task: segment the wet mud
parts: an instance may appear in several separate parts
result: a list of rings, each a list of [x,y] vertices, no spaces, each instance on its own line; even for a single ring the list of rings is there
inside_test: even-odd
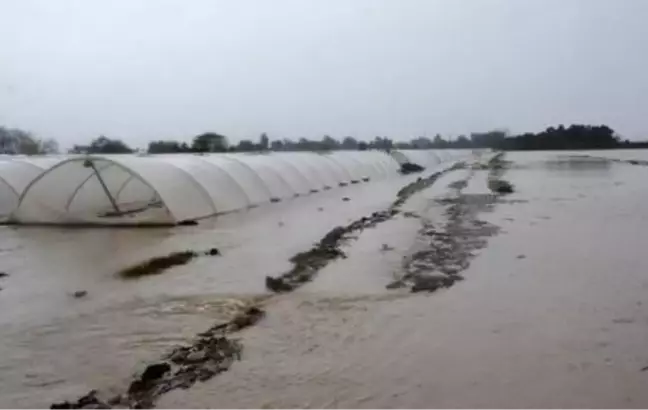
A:
[[[186,264],[195,258],[202,256],[220,256],[220,251],[216,248],[212,248],[205,251],[200,252],[189,250],[185,251],[173,252],[164,256],[151,258],[145,261],[129,267],[125,268],[118,272],[118,275],[127,279],[131,279],[149,275],[154,275],[159,274],[172,267]]]
[[[427,220],[422,220],[422,226],[418,234],[426,243],[424,249],[419,250],[404,259],[402,269],[402,276],[386,286],[389,289],[408,288],[413,292],[419,292],[423,291],[432,292],[442,288],[447,288],[464,279],[460,273],[469,267],[471,259],[475,257],[475,251],[485,247],[487,243],[487,238],[498,233],[500,228],[485,221],[478,219],[478,213],[487,210],[497,202],[497,198],[489,194],[479,195],[475,194],[469,195],[460,194],[455,197],[439,200],[439,205],[446,206],[445,215],[448,220],[443,223],[437,223]]]
[[[401,165],[400,169],[400,173],[404,175],[421,172],[425,170],[425,168],[419,165],[414,163],[406,162]]]
[[[387,289],[407,288],[414,292],[433,292],[439,289],[447,288],[464,279],[460,273],[468,268],[477,250],[485,248],[488,238],[497,234],[501,230],[498,226],[478,218],[480,212],[489,211],[500,201],[499,195],[485,194],[466,194],[462,192],[468,185],[469,180],[473,177],[475,169],[489,169],[488,181],[490,189],[499,194],[505,194],[512,191],[492,189],[490,181],[500,181],[509,163],[503,160],[503,153],[498,153],[486,164],[475,163],[465,179],[452,182],[448,187],[454,190],[453,196],[436,200],[437,205],[446,207],[444,213],[446,220],[440,223],[422,218],[422,225],[418,235],[424,245],[421,249],[404,258],[400,275],[392,282],[387,285]]]
[[[123,393],[106,397],[96,390],[92,390],[75,401],[67,401],[50,404],[52,409],[95,408],[153,408],[157,399],[163,394],[176,389],[188,389],[196,383],[206,381],[230,368],[234,361],[241,359],[243,347],[239,340],[228,336],[233,333],[255,324],[265,315],[262,305],[263,297],[241,308],[237,314],[229,321],[216,325],[204,332],[200,333],[194,341],[186,345],[178,345],[161,360],[147,366],[145,370],[129,384],[128,388]]]
[[[400,206],[415,193],[423,190],[430,186],[440,177],[446,173],[464,167],[464,163],[459,163],[444,171],[434,173],[426,178],[420,178],[404,187],[397,193],[397,197],[391,205],[386,209],[358,219],[345,226],[338,226],[330,231],[314,246],[310,250],[296,254],[289,260],[293,265],[290,270],[277,277],[266,276],[266,289],[277,293],[290,292],[308,282],[313,280],[319,271],[334,260],[347,257],[340,247],[353,237],[351,235],[373,227],[388,220],[401,213]]]
[[[511,162],[504,160],[504,152],[500,152],[494,156],[488,161],[487,168],[489,169],[489,173],[487,183],[489,189],[493,192],[499,194],[509,194],[514,192],[514,188],[512,184],[502,178],[503,174],[507,168],[511,166]]]

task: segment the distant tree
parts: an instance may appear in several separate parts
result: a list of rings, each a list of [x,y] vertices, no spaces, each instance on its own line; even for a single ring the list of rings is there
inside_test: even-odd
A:
[[[392,149],[393,147],[393,141],[390,139],[386,137],[382,137],[376,136],[373,141],[369,144],[370,147],[375,149],[388,151]]]
[[[169,153],[184,153],[192,151],[186,142],[180,142],[172,140],[160,140],[158,141],[153,141],[149,142],[148,148],[147,152],[152,154]]]
[[[493,130],[488,132],[476,133],[472,133],[470,137],[471,143],[474,147],[483,148],[497,148],[501,146],[508,137],[508,133],[504,130]]]
[[[319,145],[319,150],[329,151],[338,149],[340,145],[340,142],[328,135],[325,135],[322,139]]]
[[[236,147],[236,151],[242,152],[246,152],[257,151],[259,147],[257,147],[259,146],[250,140],[241,140]]]
[[[358,141],[354,138],[350,136],[346,137],[345,136],[341,144],[341,148],[347,150],[357,150],[358,148]]]
[[[263,151],[265,151],[269,150],[270,144],[270,140],[266,133],[262,133],[259,140],[259,149]]]
[[[41,146],[40,141],[35,138],[32,134],[20,131],[21,132],[17,132],[17,153],[27,155],[36,155],[41,154]]]
[[[566,128],[562,125],[555,127],[549,127],[545,130],[536,134],[532,133],[527,133],[502,139],[494,148],[513,150],[569,150],[592,149],[605,149],[616,148],[622,145],[619,138],[611,128],[605,125],[596,126],[575,124]]]
[[[111,139],[102,135],[91,142],[89,146],[87,146],[87,153],[92,154],[120,154],[133,153],[134,151],[122,141],[118,139]]]
[[[296,149],[296,143],[293,141],[289,139],[284,139],[283,142],[283,150],[286,151],[295,151]]]
[[[449,145],[448,141],[444,140],[442,136],[440,134],[436,134],[432,142],[432,146],[435,148],[445,148]]]
[[[270,144],[270,149],[273,151],[282,151],[285,149],[284,142],[280,140],[273,140]]]
[[[467,148],[485,148],[517,150],[545,149],[549,150],[566,149],[625,148],[648,148],[648,141],[622,141],[611,128],[605,125],[583,125],[575,124],[568,127],[561,125],[549,127],[541,132],[510,136],[506,130],[495,130],[477,133],[471,133],[469,138],[463,134],[454,139],[444,139],[439,133],[432,140],[424,136],[414,138],[408,142],[402,141],[395,142],[388,137],[377,136],[369,142],[360,141],[350,136],[344,137],[341,142],[326,134],[321,140],[312,140],[302,137],[297,141],[287,139],[271,141],[267,134],[262,133],[257,144],[251,140],[242,140],[236,145],[229,147],[226,136],[214,133],[205,133],[194,137],[190,148],[186,143],[174,141],[153,141],[149,143],[149,153],[184,152],[224,152],[229,150],[242,152],[271,150],[276,151],[315,151],[343,149],[348,150],[361,150],[376,149],[389,151],[393,148],[400,149]],[[55,140],[42,141],[35,138],[28,132],[0,127],[0,150],[4,153],[19,153],[26,154],[55,152],[58,148]],[[104,153],[133,152],[123,142],[102,136],[88,146],[76,145],[69,152],[76,153]]]
[[[40,146],[40,153],[43,154],[49,155],[54,154],[58,154],[59,152],[59,145],[57,141],[53,139],[46,139],[41,141]]]
[[[79,145],[75,144],[72,148],[68,150],[68,153],[71,154],[87,154],[89,150],[89,146],[85,145]]]
[[[412,149],[429,149],[433,148],[433,142],[428,138],[423,136],[411,140],[410,143]]]
[[[192,142],[191,149],[194,152],[226,152],[228,148],[228,142],[227,137],[216,133],[211,132],[207,132],[199,135],[194,138]]]
[[[295,149],[298,151],[313,151],[317,150],[317,144],[312,141],[311,141],[304,137],[301,137],[296,144]]]
[[[53,154],[58,153],[58,144],[56,140],[50,139],[41,140],[35,137],[32,133],[20,129],[0,127],[0,153],[13,155],[18,154],[26,155],[49,154]]]
[[[458,148],[470,148],[471,146],[471,141],[464,135],[460,135],[457,139],[457,140],[453,142],[453,146],[457,147]]]

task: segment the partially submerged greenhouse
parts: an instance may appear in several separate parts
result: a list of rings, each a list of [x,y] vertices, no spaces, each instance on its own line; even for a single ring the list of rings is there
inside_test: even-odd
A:
[[[0,222],[5,222],[10,217],[12,212],[17,208],[19,201],[21,195],[29,184],[45,170],[62,161],[65,157],[21,157],[3,156],[0,160]]]
[[[6,212],[11,222],[20,224],[172,225],[300,196],[313,194],[338,187],[397,176],[403,158],[411,162],[419,161],[424,168],[438,166],[443,161],[433,151],[393,151],[389,154],[381,151],[338,151],[327,153],[306,152],[254,154],[212,154],[200,155],[178,154],[147,156],[123,155],[81,156],[64,159],[50,159],[51,163],[36,170],[23,173],[19,182],[12,182],[14,201],[7,201]],[[7,175],[15,175],[19,166],[26,169],[27,165],[11,165],[12,160],[0,165],[0,177],[4,178],[2,165],[7,167]],[[447,151],[446,156],[454,159],[467,153]]]

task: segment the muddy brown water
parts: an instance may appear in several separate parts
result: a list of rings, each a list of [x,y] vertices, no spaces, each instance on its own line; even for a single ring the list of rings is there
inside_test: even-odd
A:
[[[648,365],[648,268],[643,249],[648,240],[647,168],[614,163],[583,163],[551,152],[506,154],[516,164],[502,176],[515,185],[516,192],[478,217],[501,228],[475,256],[460,283],[431,294],[411,294],[405,289],[389,290],[384,287],[398,275],[405,259],[422,246],[419,218],[399,217],[362,232],[345,250],[348,258],[330,263],[313,280],[291,293],[273,297],[266,305],[267,316],[256,325],[238,334],[244,346],[243,359],[210,381],[162,396],[159,407],[648,407],[648,373],[640,370]],[[140,230],[104,230],[2,229],[0,254],[7,277],[0,279],[0,407],[44,407],[55,401],[75,398],[93,388],[122,390],[134,373],[215,322],[227,320],[245,300],[265,292],[263,278],[289,269],[288,257],[308,248],[331,228],[387,207],[398,190],[414,176],[353,187],[231,216],[199,228]],[[126,282],[114,275],[117,269],[151,256],[177,250],[221,248],[223,257],[201,259],[159,275]],[[407,202],[402,208],[432,221],[443,222],[443,207],[435,200],[451,192],[449,185],[466,177],[469,170],[459,170],[445,176]],[[487,171],[476,171],[462,192],[478,195],[487,193]],[[86,297],[71,297],[75,290],[88,290]]]

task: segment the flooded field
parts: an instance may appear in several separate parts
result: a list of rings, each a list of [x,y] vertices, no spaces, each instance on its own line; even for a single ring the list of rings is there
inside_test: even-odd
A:
[[[512,195],[493,195],[493,170],[483,166],[454,170],[437,177],[393,207],[400,190],[419,178],[415,175],[346,188],[227,216],[197,227],[142,229],[82,229],[2,228],[0,235],[2,270],[9,275],[0,279],[0,407],[45,407],[56,402],[73,401],[95,388],[104,398],[124,393],[136,376],[180,345],[190,343],[200,333],[237,316],[246,305],[259,304],[266,316],[232,335],[243,347],[240,359],[215,376],[158,395],[156,407],[647,407],[648,349],[648,276],[642,247],[648,239],[647,189],[648,167],[552,152],[506,153],[501,178],[515,186]],[[268,278],[281,279],[295,267],[290,257],[310,249],[335,228],[354,226],[329,248],[339,250],[319,265],[307,260],[291,291],[275,293],[266,289]],[[127,280],[116,274],[121,268],[175,251],[217,248],[221,255],[196,259],[156,275]],[[576,154],[627,160],[648,159],[644,151],[595,151]]]

